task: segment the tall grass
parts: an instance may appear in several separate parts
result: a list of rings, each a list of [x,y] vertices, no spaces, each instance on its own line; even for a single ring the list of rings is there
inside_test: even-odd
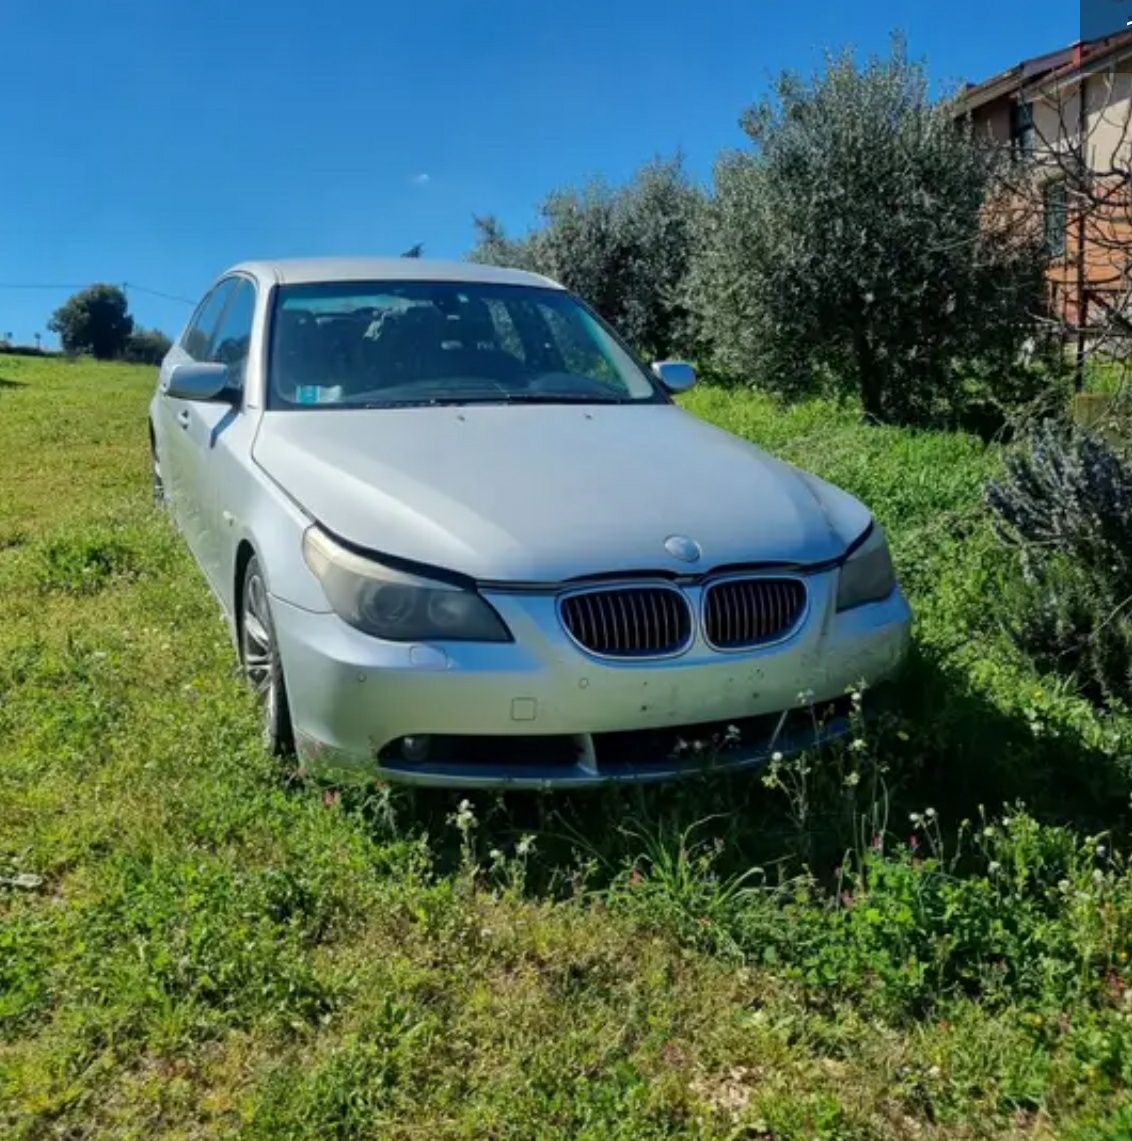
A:
[[[379,788],[314,789],[261,753],[255,716],[214,603],[173,529],[148,507],[145,407],[153,377],[147,368],[2,357],[0,392],[0,1132],[13,1136],[497,1137],[1128,1136],[1132,1031],[1132,882],[1127,859],[1129,721],[1099,714],[1064,681],[1042,676],[1000,629],[994,600],[1007,575],[979,503],[980,484],[999,467],[999,452],[969,436],[866,428],[851,411],[819,402],[785,410],[755,394],[699,390],[688,407],[861,494],[886,526],[917,613],[915,655],[898,687],[862,696],[872,715],[849,742],[751,776],[575,797],[462,797]]]

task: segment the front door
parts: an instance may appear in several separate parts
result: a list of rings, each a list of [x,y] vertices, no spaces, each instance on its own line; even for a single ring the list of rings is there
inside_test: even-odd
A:
[[[235,283],[230,279],[218,284],[201,302],[179,342],[166,357],[161,370],[159,411],[156,432],[165,493],[171,513],[198,558],[200,538],[200,508],[193,485],[193,465],[190,438],[194,402],[174,398],[167,393],[169,376],[176,364],[207,360],[214,337]]]
[[[222,403],[195,402],[188,411],[186,463],[189,469],[188,482],[194,487],[197,510],[197,557],[219,595],[226,598],[227,540],[229,532],[225,519],[232,491],[239,474],[231,449],[229,435],[242,415],[242,398],[256,302],[255,285],[246,278],[234,278],[232,290],[209,347],[207,360],[227,366],[229,388],[240,395],[235,401]]]

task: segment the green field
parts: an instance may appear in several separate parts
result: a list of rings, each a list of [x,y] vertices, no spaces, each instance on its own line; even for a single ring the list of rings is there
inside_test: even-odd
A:
[[[493,1138],[1132,1136],[1132,873],[1125,858],[1132,717],[1097,713],[1065,682],[1038,675],[1001,633],[995,601],[1014,570],[991,536],[979,492],[999,457],[973,437],[866,427],[849,411],[819,402],[784,411],[758,395],[702,388],[688,406],[864,497],[886,526],[918,619],[915,653],[897,687],[864,697],[878,713],[852,742],[771,773],[649,790],[554,798],[473,796],[317,788],[265,756],[219,610],[169,522],[150,507],[145,421],[153,370],[119,365],[0,357],[0,1134],[13,1137],[170,1136]]]

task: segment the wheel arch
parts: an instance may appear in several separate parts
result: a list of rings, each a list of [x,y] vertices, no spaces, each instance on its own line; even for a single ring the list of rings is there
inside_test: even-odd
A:
[[[242,538],[238,545],[234,562],[234,575],[232,585],[233,613],[237,644],[241,646],[241,638],[243,618],[243,586],[248,564],[258,554],[251,542],[246,538]]]

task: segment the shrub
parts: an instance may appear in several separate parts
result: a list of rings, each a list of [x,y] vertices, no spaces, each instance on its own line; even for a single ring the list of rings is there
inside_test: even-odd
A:
[[[159,365],[171,346],[171,339],[158,329],[135,328],[127,338],[122,358],[130,362]]]
[[[1098,435],[1046,420],[1007,458],[1003,478],[988,485],[984,496],[993,514],[999,538],[1018,555],[1021,574],[1004,595],[1008,626],[1016,641],[1045,668],[1075,672],[1089,693],[1107,699],[1132,700],[1132,467]]]

